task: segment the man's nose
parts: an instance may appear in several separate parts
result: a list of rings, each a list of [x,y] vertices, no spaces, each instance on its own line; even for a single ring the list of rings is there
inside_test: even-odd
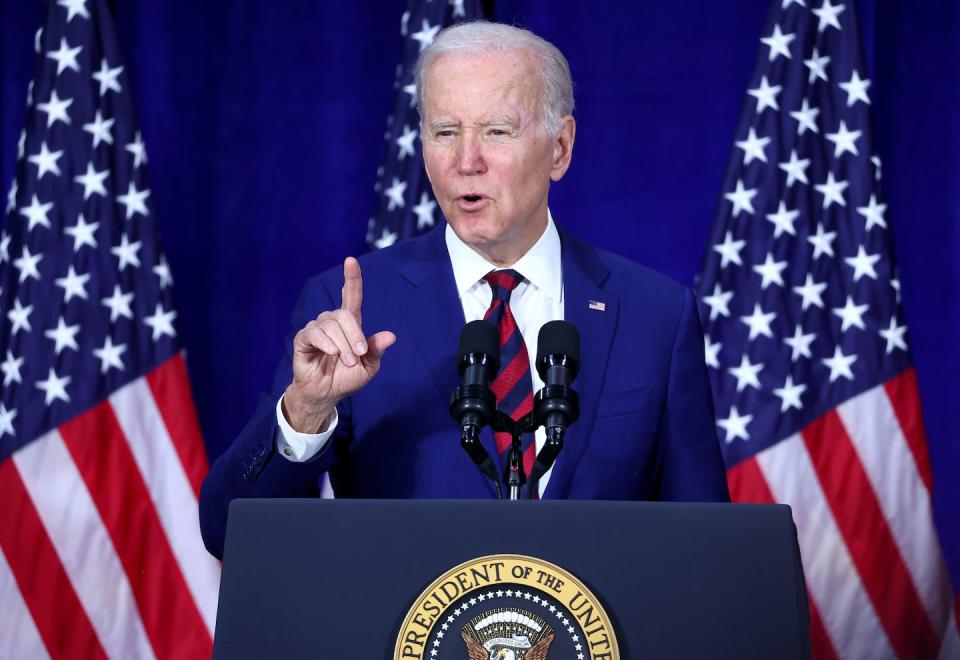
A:
[[[458,173],[465,175],[475,175],[485,173],[486,167],[483,152],[483,147],[482,142],[477,132],[469,131],[463,134],[458,145],[457,163]]]

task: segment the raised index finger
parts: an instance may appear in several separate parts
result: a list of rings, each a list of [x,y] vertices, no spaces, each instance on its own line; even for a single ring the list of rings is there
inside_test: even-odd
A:
[[[362,277],[359,263],[354,257],[347,257],[344,262],[344,283],[342,291],[342,302],[341,309],[351,312],[359,322],[361,318],[362,290]]]

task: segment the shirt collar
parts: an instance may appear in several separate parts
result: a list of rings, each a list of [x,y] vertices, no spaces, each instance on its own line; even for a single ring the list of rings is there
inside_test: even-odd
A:
[[[521,273],[530,284],[558,303],[562,298],[561,244],[559,235],[548,208],[547,225],[543,233],[533,246],[511,267]],[[499,268],[488,261],[460,239],[448,223],[445,230],[445,240],[452,266],[458,293],[460,297],[473,287],[489,272]]]

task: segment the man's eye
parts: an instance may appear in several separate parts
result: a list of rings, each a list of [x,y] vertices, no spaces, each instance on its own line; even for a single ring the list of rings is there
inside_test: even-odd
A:
[[[449,129],[442,129],[444,130],[439,130],[435,132],[435,137],[439,138],[450,137],[454,136],[454,131]]]
[[[490,129],[488,134],[495,137],[504,137],[509,135],[509,131],[502,129]]]

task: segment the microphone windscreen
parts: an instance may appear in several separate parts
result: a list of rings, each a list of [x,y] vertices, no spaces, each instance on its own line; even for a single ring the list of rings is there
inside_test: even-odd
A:
[[[541,360],[551,355],[564,355],[579,363],[580,359],[580,338],[578,329],[571,323],[560,320],[555,320],[542,325],[538,337],[537,361],[538,365]]]
[[[491,322],[484,320],[476,320],[466,324],[461,331],[459,343],[459,354],[461,359],[470,353],[481,353],[499,362],[500,350],[499,334],[496,326]]]

